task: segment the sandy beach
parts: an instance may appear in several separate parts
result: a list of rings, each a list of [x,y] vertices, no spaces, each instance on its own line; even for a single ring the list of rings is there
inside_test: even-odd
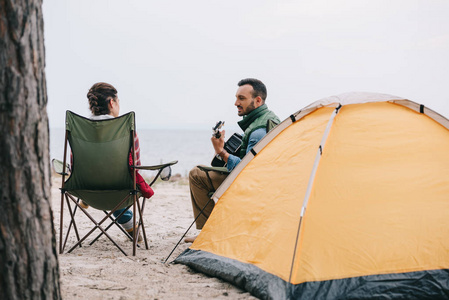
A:
[[[249,294],[226,282],[196,272],[183,265],[163,262],[191,223],[193,219],[190,201],[188,184],[186,179],[182,178],[176,181],[156,183],[153,187],[156,194],[147,202],[144,215],[145,226],[149,243],[149,250],[139,248],[136,256],[125,256],[105,237],[100,238],[95,244],[89,247],[90,236],[82,248],[78,248],[67,254],[68,246],[64,253],[59,255],[62,295],[64,299],[210,299],[256,299]],[[55,174],[52,178],[52,204],[57,241],[59,242],[60,204],[60,191],[61,177]],[[112,228],[108,231],[125,250],[132,254],[132,244],[117,228]],[[80,232],[87,232],[91,223],[88,219],[81,214],[77,224]],[[168,262],[172,261],[190,245],[182,242],[170,258]],[[65,209],[64,220],[64,231],[69,225],[68,213]],[[102,212],[89,208],[89,212],[98,216],[104,215]],[[73,245],[76,239],[74,233],[66,244]],[[188,235],[194,235],[198,232],[193,226]]]

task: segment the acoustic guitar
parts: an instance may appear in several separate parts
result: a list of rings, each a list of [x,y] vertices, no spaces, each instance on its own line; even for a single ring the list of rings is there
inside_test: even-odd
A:
[[[242,141],[242,137],[239,133],[235,133],[224,143],[224,148],[228,153],[233,155],[238,156],[240,149]],[[217,153],[213,158],[210,164],[214,167],[223,167],[227,164]],[[212,128],[213,134],[216,138],[220,138],[221,136],[220,129],[224,126],[225,122],[224,121],[220,121]]]

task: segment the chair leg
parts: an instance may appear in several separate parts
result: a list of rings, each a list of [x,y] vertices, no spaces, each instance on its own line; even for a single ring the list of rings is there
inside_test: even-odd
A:
[[[63,214],[64,206],[63,208],[64,200],[62,200],[61,205],[61,218],[60,227],[61,225],[60,232],[60,253],[62,254],[64,250],[73,225],[77,239],[78,240],[80,239],[75,220],[76,208],[72,211],[72,209],[69,200],[70,195],[65,193],[65,198],[69,212],[70,216],[70,221],[65,238],[64,238],[63,233]],[[64,243],[61,241],[64,239]]]
[[[112,213],[113,212],[111,212],[99,222],[95,222],[97,221],[86,211],[73,199],[72,200],[85,214],[95,225],[90,231],[73,246],[72,247],[68,252],[70,253],[72,251],[84,241],[87,237],[91,235],[91,233],[95,231],[97,228],[102,231],[117,248],[126,256],[128,255],[126,253],[112,238],[101,226],[109,217]]]
[[[137,242],[137,231],[139,230],[136,230],[136,206],[137,196],[135,193],[133,196],[134,199],[133,204],[133,256],[137,255],[136,254]]]
[[[75,205],[72,213],[72,208],[70,204],[70,202],[68,198],[69,197],[74,201],[78,203],[80,201],[79,199],[75,200],[74,198],[67,194],[66,193],[66,198],[67,204],[71,218],[71,219],[67,232],[63,247],[64,249],[72,226],[72,224],[78,241],[80,240],[80,236],[77,228],[75,219],[76,211],[78,206],[76,205]],[[81,248],[81,243],[80,246]]]
[[[147,240],[146,234],[143,217],[144,210],[145,208],[146,198],[143,198],[142,203],[142,205],[141,206],[138,198],[137,200],[138,206],[137,206],[139,210],[139,225],[137,230],[137,234],[139,234],[139,230],[141,226],[142,229],[142,233],[144,240],[146,249],[148,250],[149,248]]]
[[[81,247],[83,242],[98,228],[100,232],[90,244],[91,245],[100,238],[103,234],[126,256],[127,256],[126,252],[119,246],[107,232],[109,228],[116,224],[119,228],[126,236],[130,237],[129,233],[124,230],[117,222],[116,219],[111,216],[113,211],[114,211],[124,203],[128,198],[126,198],[120,203],[109,213],[104,211],[106,215],[99,223],[83,208],[79,205],[79,199],[76,200],[72,195],[66,193],[66,200],[71,219],[65,239],[63,244],[61,237],[60,242],[60,249],[64,250],[70,233],[72,228],[72,224],[78,241],[68,251],[70,254],[77,246]],[[136,202],[133,203],[133,223],[135,229],[137,224],[137,230],[133,230],[133,237],[131,238],[133,242],[133,255],[136,255],[136,248],[141,246],[137,244],[137,237],[142,226],[146,249],[149,249],[144,225],[143,216],[145,205],[145,197],[142,202],[142,204],[136,196]],[[81,238],[79,234],[75,219],[75,215],[78,208],[93,222],[94,226],[90,231]],[[109,219],[112,221],[107,227],[102,226],[103,223]],[[136,223],[136,206],[140,220]],[[70,201],[71,199],[74,205],[73,211]],[[130,209],[131,205],[126,208]],[[61,222],[61,228],[63,226]]]
[[[78,242],[80,240],[79,235],[77,229],[76,224],[74,220],[75,215],[76,211],[76,205],[75,207],[73,211],[73,213],[68,199],[66,199],[67,205],[71,219],[71,220],[67,229],[67,232],[64,241],[63,245],[63,249],[65,249],[66,243],[67,245],[68,238],[70,234],[72,227],[72,225],[74,225],[74,229],[76,236]],[[82,246],[80,243],[80,247]]]
[[[129,235],[123,228],[123,227],[118,224],[117,219],[121,217],[125,212],[127,210],[124,210],[118,217],[114,217],[114,218],[106,211],[102,211],[106,214],[105,215],[109,216],[109,218],[111,221],[111,222],[105,229],[105,231],[109,230],[114,224],[126,235],[129,236]],[[103,232],[100,232],[95,239],[94,239],[88,244],[91,245],[99,239],[103,234]],[[130,207],[126,208],[129,209],[129,208]],[[132,240],[132,238],[129,239]]]
[[[63,252],[62,239],[63,241],[63,220],[64,202],[64,193],[61,189],[61,197],[60,214],[60,225],[59,242],[59,253],[62,254]]]
[[[100,228],[102,227],[97,225],[96,227],[92,228],[92,230],[90,231],[77,243],[68,251],[68,253],[72,252],[75,248],[85,240],[92,232],[98,228],[98,229],[102,230],[104,229]],[[104,232],[105,234],[116,247],[126,256],[128,255],[126,253],[106,232]]]
[[[124,235],[128,237],[131,242],[133,238],[122,226],[121,227],[117,221],[118,217],[119,218],[124,214],[126,210],[130,208],[132,206],[128,206],[119,216],[113,218],[110,214],[109,216],[109,220],[110,218],[111,222],[108,226],[104,228],[105,231],[109,230],[113,225],[115,225],[121,230]],[[101,232],[88,244],[91,245],[99,239],[103,234],[103,232]],[[141,216],[140,218],[142,222],[138,222],[139,227],[141,223],[143,224],[143,220]],[[108,211],[102,211],[107,215],[108,215]],[[142,213],[139,215],[143,216],[143,210],[142,208]],[[137,247],[140,248],[140,244],[137,244]],[[140,231],[137,231],[137,237],[139,232]],[[138,204],[139,211],[140,213],[140,209]],[[147,248],[148,250],[148,246],[146,242]]]

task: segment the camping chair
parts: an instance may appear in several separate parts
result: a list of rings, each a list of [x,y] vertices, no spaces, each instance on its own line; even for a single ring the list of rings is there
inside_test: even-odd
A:
[[[142,215],[145,207],[145,198],[140,202],[141,193],[136,189],[136,170],[153,170],[158,171],[150,186],[159,178],[168,180],[171,174],[171,165],[177,164],[177,161],[154,166],[129,166],[129,156],[130,150],[135,162],[136,158],[134,145],[135,123],[135,113],[131,112],[117,118],[101,120],[91,120],[78,115],[70,111],[66,111],[66,132],[64,146],[64,161],[53,160],[53,166],[56,172],[62,175],[61,198],[60,235],[60,253],[63,253],[70,233],[73,227],[78,242],[67,251],[72,252],[76,247],[81,247],[83,242],[98,228],[101,232],[90,244],[94,243],[100,236],[105,235],[124,255],[128,255],[113,239],[106,231],[115,224],[133,241],[133,255],[136,255],[137,239],[141,228],[146,250],[148,246]],[[131,237],[116,221],[121,215],[116,218],[111,214],[115,211],[126,207],[125,211],[133,206],[133,236]],[[93,222],[94,227],[81,238],[76,224],[75,215],[78,208]],[[105,217],[97,222],[80,204],[81,200],[93,208],[104,211]],[[71,220],[64,241],[63,229],[64,198],[66,203]],[[66,160],[67,154],[67,143],[69,143],[72,153],[72,159],[71,169]],[[138,211],[139,220],[136,228],[136,210]],[[108,220],[112,223],[105,227],[104,223]]]

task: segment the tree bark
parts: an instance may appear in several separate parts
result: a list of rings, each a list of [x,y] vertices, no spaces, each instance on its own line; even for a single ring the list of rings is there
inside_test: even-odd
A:
[[[59,269],[56,248],[56,244],[50,200],[49,128],[46,110],[47,100],[45,73],[45,61],[42,6],[42,0],[0,0],[0,206],[2,210],[0,214],[0,299],[60,299]]]

